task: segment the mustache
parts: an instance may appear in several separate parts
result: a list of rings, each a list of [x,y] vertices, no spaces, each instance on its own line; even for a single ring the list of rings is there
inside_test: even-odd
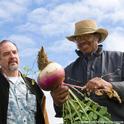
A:
[[[78,43],[78,46],[88,45],[89,46],[93,43],[89,42],[81,42],[83,43]]]
[[[8,64],[14,63],[12,62],[18,63],[17,59],[11,59],[8,61]]]

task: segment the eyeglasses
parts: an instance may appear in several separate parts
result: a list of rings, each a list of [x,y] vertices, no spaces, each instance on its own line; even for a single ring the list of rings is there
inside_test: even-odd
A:
[[[83,42],[85,41],[89,42],[93,42],[95,40],[96,36],[92,34],[88,34],[84,35],[75,37],[75,42]]]

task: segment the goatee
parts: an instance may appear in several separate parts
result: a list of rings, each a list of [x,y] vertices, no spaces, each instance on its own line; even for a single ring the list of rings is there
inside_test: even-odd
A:
[[[11,71],[15,71],[18,70],[18,66],[9,66],[9,70]]]

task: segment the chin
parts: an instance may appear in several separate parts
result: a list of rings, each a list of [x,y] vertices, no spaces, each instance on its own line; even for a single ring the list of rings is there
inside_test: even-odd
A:
[[[11,71],[15,71],[18,70],[18,66],[9,66],[9,70]]]
[[[81,50],[81,52],[86,53],[91,53],[91,51],[85,50]]]

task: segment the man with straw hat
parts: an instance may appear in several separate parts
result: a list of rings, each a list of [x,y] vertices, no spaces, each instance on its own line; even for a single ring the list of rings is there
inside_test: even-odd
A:
[[[75,26],[75,30],[74,35],[68,36],[67,39],[72,42],[76,44],[78,49],[76,51],[78,58],[73,62],[65,68],[65,73],[66,75],[65,79],[65,83],[81,86],[83,90],[91,94],[90,95],[91,99],[103,106],[105,106],[108,108],[108,112],[111,114],[113,122],[114,121],[124,121],[124,53],[115,51],[105,51],[102,49],[102,45],[100,43],[104,41],[108,35],[108,31],[106,29],[102,28],[98,28],[95,21],[93,20],[83,20],[81,21],[76,23]],[[56,116],[60,117],[62,113],[58,106],[55,106]],[[111,90],[118,94],[118,97],[107,95]],[[56,97],[59,97],[59,91],[56,95]]]

